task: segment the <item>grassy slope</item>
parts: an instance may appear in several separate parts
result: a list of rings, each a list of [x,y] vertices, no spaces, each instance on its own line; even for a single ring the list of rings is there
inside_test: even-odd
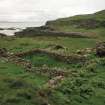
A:
[[[105,10],[92,14],[86,15],[79,15],[71,17],[58,19],[54,21],[51,21],[47,22],[47,25],[57,30],[68,32],[82,32],[91,36],[98,37],[98,39],[104,40],[103,39],[104,36],[105,38],[104,34],[105,36],[105,27],[101,27],[90,29],[92,28],[81,27],[77,28],[79,27],[75,27],[80,24],[81,24],[81,22],[85,23],[86,22],[91,19],[91,20],[100,21],[104,23],[105,23]],[[77,23],[74,23],[72,22],[77,21]]]
[[[51,94],[47,97],[47,99],[51,105],[104,105],[105,103],[105,59],[103,58],[98,58],[93,54],[91,54],[92,61],[93,63],[90,62],[89,64],[82,67],[77,66],[73,66],[73,71],[71,70],[72,72],[76,73],[77,76],[73,76],[73,75],[65,79],[58,88],[54,89]],[[30,73],[26,73],[23,68],[11,63],[12,62],[6,62],[4,58],[0,58],[0,105],[41,105],[42,103],[42,99],[40,102],[40,98],[37,95],[38,88],[43,89],[43,85],[48,81],[48,78],[45,76],[38,75]],[[87,38],[75,38],[45,37],[25,38],[0,38],[0,48],[6,48],[11,52],[15,52],[26,51],[35,48],[48,48],[49,45],[54,44],[58,44],[64,46],[68,48],[69,49],[63,52],[68,53],[78,51],[76,50],[81,49],[95,47],[95,44],[99,41],[105,40],[105,33],[104,28],[92,29],[87,29],[89,30],[82,28],[83,29],[78,29],[71,26],[66,26],[66,24],[62,26],[57,23],[56,25],[51,26],[55,27],[60,30],[67,31],[77,31],[95,34],[95,36],[99,36],[98,37],[89,39]],[[64,63],[55,61],[47,56],[37,55],[39,56],[32,56],[30,60],[38,66],[40,66],[44,64],[51,66],[66,67],[71,67],[72,69],[72,65],[68,65]],[[76,19],[87,18],[94,17],[94,15],[89,15],[85,16],[78,16],[70,18],[63,20]],[[95,16],[95,19],[98,19],[103,21],[105,19],[104,16],[105,16],[104,11]]]

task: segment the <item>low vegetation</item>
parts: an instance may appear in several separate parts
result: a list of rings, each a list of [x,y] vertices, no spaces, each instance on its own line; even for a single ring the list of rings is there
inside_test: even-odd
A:
[[[86,38],[78,37],[42,36],[28,37],[24,36],[20,37],[12,36],[14,37],[0,37],[0,105],[104,105],[105,103],[105,43],[101,41],[105,41],[104,21],[105,11],[101,11],[91,15],[77,16],[69,18],[63,19],[59,19],[55,21],[46,23],[51,31],[56,30],[60,30],[68,32],[68,31],[73,32],[81,32],[88,34],[93,37],[84,37]],[[86,25],[86,28],[81,26]],[[71,19],[73,23],[71,25]],[[96,24],[93,26],[91,25]]]

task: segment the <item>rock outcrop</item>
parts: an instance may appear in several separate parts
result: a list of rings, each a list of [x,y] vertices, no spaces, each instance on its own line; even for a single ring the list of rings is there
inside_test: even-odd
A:
[[[54,36],[61,37],[71,37],[84,38],[89,37],[85,35],[81,32],[67,32],[59,31],[52,29],[49,28],[45,26],[41,27],[43,26],[40,27],[33,27],[27,28],[19,32],[17,32],[16,31],[15,36],[20,37],[29,37],[42,36],[52,36],[56,37]]]
[[[101,42],[97,44],[96,49],[96,55],[100,57],[105,57],[105,42]]]
[[[7,50],[4,48],[0,48],[0,57],[6,57],[7,55]]]
[[[49,44],[46,49],[55,50],[55,51],[58,50],[67,50],[67,48],[61,45],[57,44]]]

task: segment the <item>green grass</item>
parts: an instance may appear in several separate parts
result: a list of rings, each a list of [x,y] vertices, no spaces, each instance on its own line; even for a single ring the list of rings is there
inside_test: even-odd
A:
[[[53,101],[54,105],[62,105],[60,104],[67,105],[92,105],[90,104],[95,105],[104,105],[105,103],[105,65],[104,65],[100,62],[104,61],[105,63],[105,59],[101,59],[97,58],[96,61],[93,61],[97,64],[93,66],[91,66],[87,68],[87,66],[92,65],[92,64],[87,65],[79,69],[77,69],[76,73],[79,75],[76,77],[71,76],[70,78],[66,79],[64,80],[66,81],[63,81],[62,85],[52,92],[53,95],[52,95],[48,98]],[[92,67],[94,70],[95,71],[91,71]],[[57,99],[59,101],[54,101]]]
[[[45,54],[40,54],[32,55],[24,57],[24,59],[29,60],[33,63],[33,65],[40,67],[44,65],[46,65],[52,68],[53,67],[66,68],[70,70],[71,72],[70,76],[66,77],[65,78],[57,88],[53,89],[46,87],[45,86],[49,79],[47,76],[43,76],[38,74],[26,72],[24,68],[7,61],[6,59],[0,57],[0,105],[44,105],[46,104],[44,103],[48,101],[51,105],[105,105],[105,58],[98,58],[96,55],[92,53],[89,57],[88,64],[86,65],[82,65],[82,67],[78,64],[67,64],[63,62],[57,61],[54,59]],[[22,52],[34,49],[35,48],[49,49],[49,46],[57,44],[63,46],[68,49],[56,50],[56,52],[69,54],[74,53],[78,50],[81,49],[89,48],[93,48],[95,47],[97,42],[104,41],[105,41],[105,28],[100,27],[100,28],[91,29],[77,28],[70,26],[66,25],[68,24],[59,25],[62,20],[62,19],[55,21],[56,25],[52,24],[52,26],[61,31],[72,32],[72,31],[77,32],[82,32],[91,36],[93,37],[89,38],[79,38],[57,37],[47,37],[43,36],[30,38],[25,37],[23,38],[9,37],[5,38],[0,38],[0,48],[5,48],[10,52],[16,53],[17,52]],[[91,15],[77,16],[70,18],[63,19],[64,22],[65,21],[71,21],[72,19],[76,20],[83,19],[95,18],[97,20],[103,21],[105,20],[105,16],[104,11]],[[38,95],[39,90],[45,93],[47,95],[42,97]]]
[[[72,38],[64,37],[66,38],[62,37],[64,38],[60,37],[36,37],[34,38],[6,38],[0,39],[0,48],[6,48],[10,51],[13,52],[17,52],[26,51],[36,48],[48,48],[49,45],[54,45],[56,44],[61,45],[69,49],[68,50],[68,51],[65,52],[70,52],[68,53],[76,51],[77,49],[81,49],[89,47],[94,47],[96,43],[99,40],[97,39],[80,38]]]
[[[64,62],[62,62],[58,61],[51,57],[46,54],[34,54],[36,55],[32,55],[23,57],[25,59],[31,61],[34,66],[38,67],[42,67],[46,65],[47,66],[51,68],[53,67],[62,68],[62,69],[65,68],[69,69],[72,68],[71,65]]]
[[[28,73],[21,67],[18,66],[10,62],[6,62],[6,60],[2,58],[0,58],[0,104],[3,105],[24,105],[22,104],[29,105],[40,105],[45,102],[44,101],[48,100],[49,103],[53,105],[104,105],[105,103],[105,90],[104,86],[105,80],[105,60],[92,55],[90,60],[94,60],[95,63],[84,66],[85,67],[78,66],[78,64],[70,65],[64,63],[56,60],[44,54],[41,55],[39,54],[36,55],[30,56],[25,57],[25,59],[29,60],[36,66],[42,66],[45,64],[51,67],[69,68],[71,72],[76,73],[77,76],[70,75],[72,76],[65,78],[65,79],[61,84],[60,86],[53,90],[51,90],[51,93],[46,97],[48,98],[44,100],[38,96],[37,97],[37,92],[44,89],[44,85],[49,79],[48,77],[39,75],[38,74]],[[58,51],[60,52],[69,53],[77,51],[79,49],[90,48],[95,47],[95,45],[98,40],[99,39],[95,39],[91,38],[92,39],[84,38],[70,38],[64,37],[66,38],[59,37],[53,38],[55,37],[37,37],[35,38],[14,38],[16,39],[8,38],[0,39],[0,47],[5,48],[3,47],[7,48],[10,52],[17,52],[30,50],[34,48],[42,48],[46,49],[50,45],[55,43],[63,46],[68,48],[69,49],[64,51],[60,50]],[[46,93],[47,89],[43,91]]]
[[[46,26],[47,24],[48,26],[53,28],[58,31],[71,32],[80,32],[85,34],[83,35],[89,35],[91,37],[96,37],[101,40],[105,41],[105,24],[103,27],[101,24],[99,27],[89,28],[87,27],[91,27],[92,24],[86,21],[90,20],[99,21],[103,23],[104,25],[105,21],[105,10],[101,11],[98,12],[93,14],[83,15],[79,15],[71,17],[58,19],[56,20],[47,22]],[[99,24],[100,23],[96,22],[97,25],[99,25]],[[84,25],[85,23],[85,27]]]
[[[28,80],[28,81],[33,83],[33,82],[37,82],[34,84],[37,84],[38,85],[39,83],[39,86],[47,80],[47,77],[41,76],[39,77],[37,73],[37,75],[35,74],[28,73],[24,70],[26,69],[23,69],[23,68],[11,63],[5,62],[5,60],[4,59],[0,59],[0,75],[3,75],[5,78],[5,76],[10,77],[20,78],[24,78]]]
[[[21,105],[25,104],[26,105],[32,105],[34,104],[41,105],[37,103],[38,101],[38,99],[36,95],[38,90],[40,89],[38,88],[41,88],[43,84],[45,84],[48,80],[48,78],[44,76],[34,74],[25,72],[25,70],[23,68],[11,63],[6,62],[4,59],[0,59],[0,105]]]

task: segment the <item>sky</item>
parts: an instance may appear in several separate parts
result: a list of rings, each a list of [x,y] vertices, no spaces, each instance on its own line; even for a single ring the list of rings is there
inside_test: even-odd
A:
[[[59,18],[71,16],[81,14],[88,14],[105,9],[105,0],[0,0],[0,21],[40,21],[44,22],[48,20],[51,20]]]

